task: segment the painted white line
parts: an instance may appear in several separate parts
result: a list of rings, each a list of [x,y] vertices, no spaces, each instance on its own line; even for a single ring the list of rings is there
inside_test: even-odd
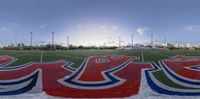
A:
[[[142,50],[141,54],[142,62],[144,62],[144,54]]]
[[[43,51],[41,54],[41,58],[40,62],[44,61],[43,60]]]

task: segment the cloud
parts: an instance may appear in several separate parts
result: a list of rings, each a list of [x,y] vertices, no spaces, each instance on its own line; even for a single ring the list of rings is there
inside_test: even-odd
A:
[[[186,32],[196,33],[200,33],[200,26],[198,25],[190,25],[184,28],[185,33]]]
[[[118,27],[116,26],[108,26],[104,25],[99,27],[101,29],[106,33],[115,33],[118,29]]]
[[[81,24],[77,26],[78,29],[82,29],[83,28],[83,24],[82,26]]]
[[[0,33],[6,32],[10,31],[10,28],[6,27],[0,27]]]
[[[115,30],[115,31],[119,28],[116,26],[104,26],[106,25],[98,27],[101,29],[106,29]]]
[[[111,28],[116,31],[118,28],[116,26],[112,26]]]
[[[7,26],[11,28],[18,28],[19,26],[19,24],[11,22],[7,22],[6,25]]]
[[[0,33],[8,32],[14,29],[15,29],[19,28],[19,24],[10,22],[5,23],[3,26],[0,27]]]
[[[43,24],[39,27],[42,29],[47,28],[45,27],[49,24]]]
[[[105,26],[100,26],[100,29],[107,29],[109,27]]]
[[[137,29],[136,32],[142,35],[147,32],[149,32],[150,29],[147,27],[141,27]]]

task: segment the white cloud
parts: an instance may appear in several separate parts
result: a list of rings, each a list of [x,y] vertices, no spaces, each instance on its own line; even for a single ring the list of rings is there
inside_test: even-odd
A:
[[[147,27],[141,27],[137,29],[136,32],[142,35],[147,32],[149,32],[150,29]]]
[[[43,24],[39,27],[42,29],[47,28],[45,27],[49,24]]]
[[[78,29],[82,29],[83,27],[83,25],[78,25],[77,27]]]
[[[18,28],[19,26],[19,24],[11,22],[7,22],[6,25],[7,26],[11,28]]]
[[[107,29],[109,27],[105,26],[100,26],[100,29]]]
[[[6,32],[10,31],[10,28],[4,27],[0,27],[0,33]]]
[[[106,33],[110,34],[117,33],[115,32],[119,29],[118,28],[117,26],[108,26],[105,25],[98,27],[103,30],[105,34]]]
[[[113,30],[115,31],[119,28],[117,26],[100,26],[100,30],[101,29]]]
[[[118,28],[116,26],[112,26],[111,28],[116,31]]]
[[[190,25],[184,28],[185,33],[186,32],[199,33],[200,33],[200,26],[198,25]]]
[[[19,26],[19,24],[10,22],[5,23],[3,26],[0,27],[0,33],[8,32],[14,29],[17,29]]]

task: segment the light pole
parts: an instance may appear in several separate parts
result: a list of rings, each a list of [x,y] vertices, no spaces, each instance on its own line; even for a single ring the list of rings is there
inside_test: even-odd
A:
[[[16,36],[15,35],[15,40],[14,40],[16,48],[18,45],[18,39],[17,41],[18,37]]]
[[[119,49],[121,46],[121,37],[119,37]]]
[[[67,47],[69,50],[69,36],[67,36]]]
[[[151,48],[153,48],[153,34],[151,34]]]
[[[132,46],[133,48],[133,34],[131,34],[131,35],[132,44],[131,42]]]
[[[30,32],[30,46],[32,50],[32,32]]]
[[[54,32],[52,32],[52,50],[56,49],[55,48],[54,39]]]

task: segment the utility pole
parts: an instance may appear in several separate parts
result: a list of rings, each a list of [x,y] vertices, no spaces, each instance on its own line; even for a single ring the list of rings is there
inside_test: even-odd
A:
[[[151,48],[153,48],[153,34],[151,34]]]
[[[32,32],[30,32],[30,46],[32,50]]]
[[[131,34],[132,44],[131,42],[133,48],[133,34]]]
[[[52,32],[52,50],[56,49],[55,48],[54,39],[54,32]]]

